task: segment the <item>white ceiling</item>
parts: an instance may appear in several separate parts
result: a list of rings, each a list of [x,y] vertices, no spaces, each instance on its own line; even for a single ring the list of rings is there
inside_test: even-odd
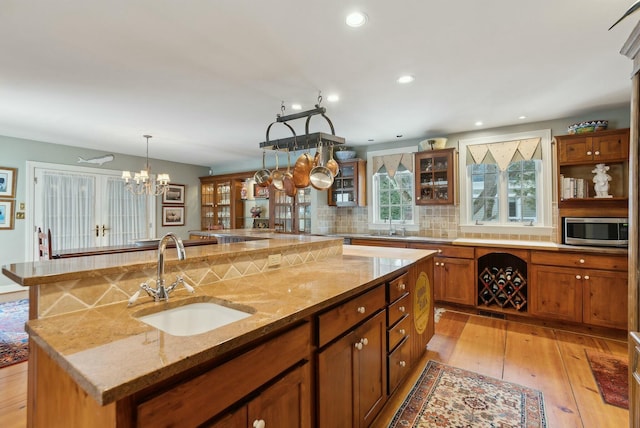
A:
[[[280,102],[285,101],[289,115],[291,103],[301,103],[304,111],[313,108],[320,90],[335,131],[354,146],[404,139],[432,137],[474,129],[474,123],[482,119],[486,128],[565,117],[629,102],[631,61],[618,53],[640,16],[636,14],[607,30],[631,5],[633,0],[332,0],[316,1],[294,0],[109,0],[1,0],[0,5],[0,134],[144,157],[146,148],[143,133],[151,134],[150,157],[206,166],[222,165],[258,156],[267,126],[280,112]],[[368,24],[355,30],[343,24],[346,14],[356,8],[367,12]],[[311,119],[311,132],[330,130],[319,116]],[[406,72],[417,77],[412,84],[400,85],[394,80]],[[287,136],[285,127],[274,127],[271,138]],[[304,132],[304,119],[290,122],[299,134]],[[325,98],[335,92],[341,101],[330,104]]]

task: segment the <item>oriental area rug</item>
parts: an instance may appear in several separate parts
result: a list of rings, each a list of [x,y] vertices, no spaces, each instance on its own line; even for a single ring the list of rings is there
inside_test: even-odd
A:
[[[389,427],[393,428],[460,427],[518,427],[535,428],[547,426],[542,392],[527,387],[457,368],[433,361],[429,361],[420,377],[395,415]]]
[[[28,298],[20,300],[0,303],[0,368],[25,361],[28,359],[28,336],[24,328],[25,323],[28,318],[28,309],[29,311]]]
[[[589,349],[585,349],[586,354],[593,374],[601,396],[606,403],[626,409],[629,409],[628,394],[629,385],[628,382],[628,368],[627,359],[618,357],[613,355]]]

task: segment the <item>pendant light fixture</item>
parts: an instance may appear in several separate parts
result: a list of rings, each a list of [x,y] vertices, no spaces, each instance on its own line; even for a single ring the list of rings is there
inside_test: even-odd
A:
[[[164,194],[167,190],[170,179],[169,175],[165,173],[157,174],[157,175],[154,181],[150,175],[149,156],[149,139],[153,137],[150,135],[143,135],[146,140],[147,149],[146,154],[146,167],[132,176],[131,171],[123,171],[122,178],[125,183],[125,188],[134,195],[152,195],[156,196]]]

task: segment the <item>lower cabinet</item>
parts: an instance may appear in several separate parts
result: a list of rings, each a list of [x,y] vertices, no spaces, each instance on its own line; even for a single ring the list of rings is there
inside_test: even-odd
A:
[[[256,397],[241,407],[229,412],[214,422],[202,426],[210,428],[238,428],[253,427],[258,428],[281,427],[301,428],[310,426],[310,405],[308,389],[310,382],[310,364],[306,363],[287,374],[265,389]]]
[[[601,256],[578,254],[557,254],[534,251],[532,255],[532,264],[530,272],[530,301],[529,312],[533,315],[546,318],[583,323],[596,326],[627,329],[628,285],[626,256]]]
[[[386,401],[386,318],[385,311],[381,310],[369,320],[328,346],[318,354],[318,426],[335,428],[346,427],[364,427],[369,426]]]

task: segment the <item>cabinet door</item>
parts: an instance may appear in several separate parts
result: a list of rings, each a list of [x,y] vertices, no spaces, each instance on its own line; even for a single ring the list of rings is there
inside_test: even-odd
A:
[[[593,136],[592,141],[593,160],[596,162],[621,161],[626,161],[628,158],[628,153],[629,145],[628,141],[629,137],[626,131],[620,133],[604,136]]]
[[[476,284],[474,270],[474,260],[442,257],[437,257],[434,272],[436,285],[436,289],[441,300],[454,303],[471,306],[476,306]]]
[[[247,406],[243,406],[233,411],[230,411],[221,418],[212,423],[207,423],[203,424],[203,427],[208,428],[244,428],[248,426]]]
[[[363,427],[369,426],[382,407],[386,400],[387,382],[386,337],[386,313],[382,311],[360,327],[355,330],[356,345],[359,344],[363,346],[354,346],[354,361],[355,373],[354,384],[355,398],[358,422],[356,426]]]
[[[532,315],[568,321],[582,322],[582,315],[583,298],[580,270],[569,268],[563,268],[533,264],[530,272],[529,303],[529,311]]]
[[[439,150],[415,153],[415,192],[416,204],[422,205],[433,204],[454,204],[454,163],[453,154],[455,149]]]
[[[591,161],[593,157],[592,152],[592,143],[590,137],[578,137],[565,140],[558,140],[558,161],[561,163],[567,163]]]
[[[309,389],[310,381],[309,363],[306,363],[286,375],[263,392],[248,404],[248,426],[255,427],[264,426],[265,428],[274,427],[306,428],[311,426],[311,405]]]
[[[626,272],[602,271],[585,271],[583,277],[583,290],[584,298],[583,321],[584,323],[613,328],[626,329],[628,316],[627,310],[628,306],[628,292],[627,288],[628,280]]]

